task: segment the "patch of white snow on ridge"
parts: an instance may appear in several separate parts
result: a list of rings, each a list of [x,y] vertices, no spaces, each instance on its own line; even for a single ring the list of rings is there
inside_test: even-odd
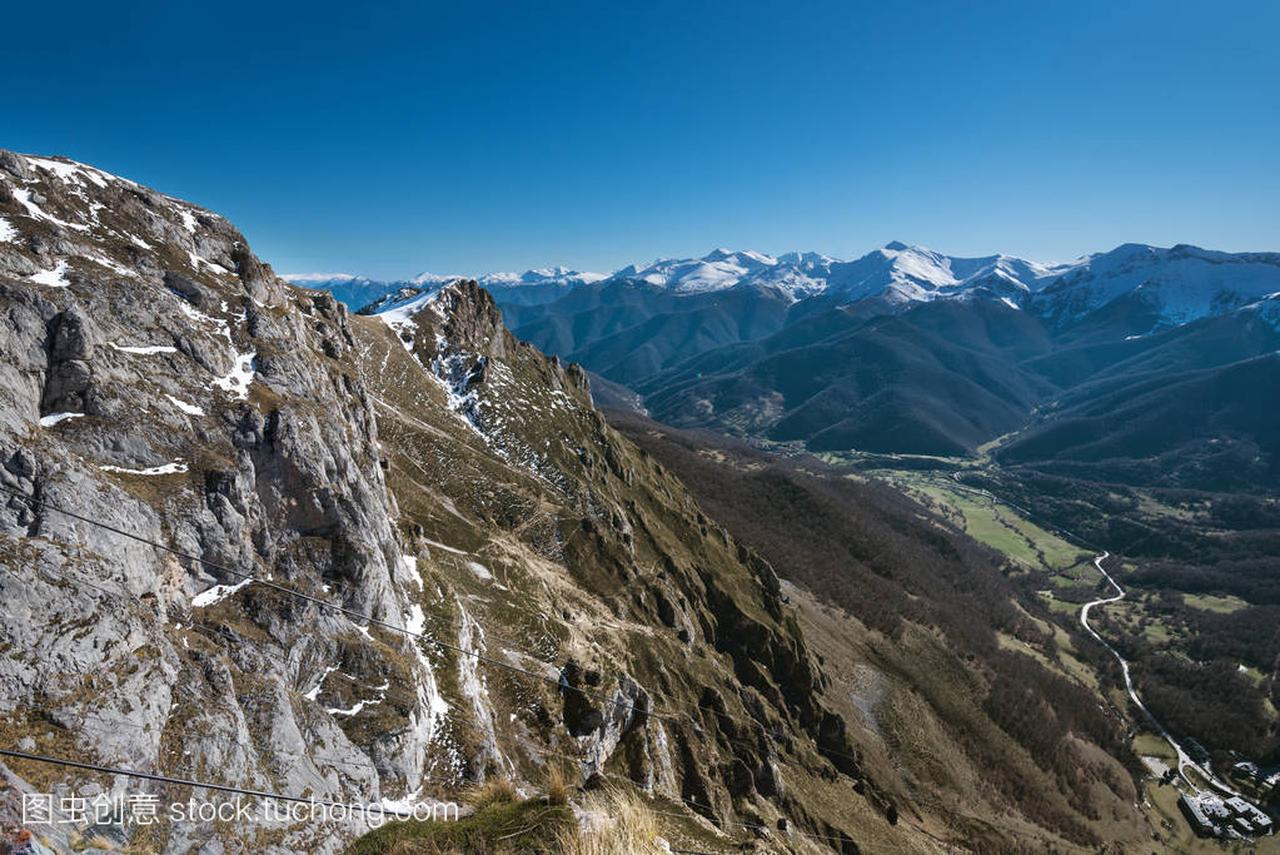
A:
[[[222,389],[240,400],[247,399],[250,387],[256,374],[255,368],[256,352],[243,352],[236,354],[234,367],[226,376],[213,380],[211,386]]]
[[[184,401],[166,393],[165,396],[176,408],[189,415],[198,416],[206,416],[205,411],[201,407]]]
[[[4,217],[0,217],[0,243],[7,243],[12,242],[17,235],[17,230]]]
[[[220,602],[250,584],[253,579],[245,579],[233,585],[216,585],[199,594],[193,598],[191,603],[193,607],[206,608]]]
[[[70,223],[46,212],[31,200],[31,192],[25,189],[15,188],[11,191],[15,199],[26,208],[29,215],[33,218],[50,222],[68,228],[79,231],[85,231],[89,230],[89,225],[85,224]]]
[[[129,346],[125,346],[119,345],[114,342],[109,342],[110,346],[117,351],[139,355],[151,355],[163,353],[177,353],[176,347],[165,345]]]
[[[410,605],[409,613],[406,618],[405,627],[406,632],[415,636],[419,636],[424,633],[426,626],[426,618],[423,610],[421,606],[417,604]]]
[[[377,703],[377,701],[371,702],[362,700],[356,702],[352,707],[347,709],[337,708],[326,708],[326,712],[332,715],[339,715],[348,717],[358,714],[365,706]]]
[[[65,274],[68,264],[64,261],[59,261],[53,270],[42,271],[30,276],[28,280],[39,284],[54,287],[63,288],[68,287],[71,283],[66,279]]]
[[[77,163],[69,163],[43,158],[27,156],[26,160],[31,165],[53,173],[60,181],[73,183],[83,186],[83,178],[101,188],[107,188],[107,182],[112,177],[92,167]]]
[[[137,278],[138,274],[133,270],[120,263],[113,260],[102,254],[95,253],[84,256],[89,260],[121,276],[128,278]]]
[[[197,222],[193,214],[189,211],[185,209],[180,209],[178,213],[182,219],[184,227],[192,234],[195,234],[197,227]]]
[[[98,467],[103,471],[125,474],[147,476],[177,474],[188,472],[187,464],[177,461],[144,469],[135,469],[111,465],[102,465]]]
[[[42,427],[51,427],[65,420],[84,417],[85,413],[65,412],[61,412],[44,416],[40,418],[39,422]]]
[[[1021,307],[1011,299],[1003,296],[998,299],[1010,308],[1021,312]]]
[[[313,688],[303,695],[307,700],[316,701],[320,692],[324,682],[330,674],[337,670],[337,666],[327,666]]]
[[[198,272],[202,267],[207,267],[211,272],[221,275],[229,275],[230,271],[218,264],[210,261],[192,251],[188,251],[189,260],[192,268]]]
[[[412,317],[425,306],[435,300],[441,292],[436,290],[426,294],[418,295],[406,302],[399,305],[394,305],[378,315],[387,325],[398,332],[400,331],[400,325],[411,321]]]
[[[425,590],[425,586],[418,568],[418,560],[416,556],[406,554],[402,556],[402,564],[405,571],[409,578],[418,588],[421,591]]]

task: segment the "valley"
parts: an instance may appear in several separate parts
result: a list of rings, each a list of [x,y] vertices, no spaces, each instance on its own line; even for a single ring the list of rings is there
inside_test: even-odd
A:
[[[1153,836],[1174,851],[1217,851],[1195,836],[1177,804],[1182,793],[1193,799],[1240,795],[1243,786],[1252,804],[1267,805],[1270,796],[1227,773],[1241,760],[1236,752],[1214,752],[1214,761],[1186,731],[1173,738],[1146,710],[1138,693],[1149,683],[1141,669],[1151,664],[1145,661],[1132,670],[1108,638],[1117,638],[1117,616],[1140,612],[1144,605],[1129,603],[1100,563],[1108,558],[1074,544],[1067,534],[982,490],[966,486],[964,473],[973,473],[985,464],[968,461],[858,455],[822,455],[824,462],[792,456],[793,464],[811,475],[826,471],[829,476],[868,486],[883,482],[912,497],[941,520],[1012,559],[1002,572],[1015,583],[1014,600],[1051,633],[1049,643],[1000,629],[994,638],[999,648],[1025,655],[1098,697],[1100,701],[1129,719],[1127,743],[1116,751],[1133,763],[1132,771],[1142,794],[1142,815]],[[756,471],[783,464],[743,445],[731,451],[705,434],[679,435],[667,428],[650,426],[645,432],[692,449],[703,460]],[[1238,609],[1235,600],[1189,599],[1205,608]],[[696,490],[711,479],[680,470]],[[633,416],[614,414],[632,432],[639,430]],[[1171,783],[1163,774],[1169,767],[1184,773]],[[1274,851],[1274,841],[1260,839],[1258,851]],[[795,566],[783,561],[777,565],[785,575]],[[1185,742],[1198,755],[1193,759],[1178,743]],[[1213,698],[1195,697],[1190,703],[1215,702]],[[1169,650],[1175,649],[1176,638],[1165,637]],[[722,449],[708,455],[702,445]],[[1271,715],[1267,726],[1274,728],[1276,719]],[[945,467],[941,471],[920,466]]]
[[[999,651],[1022,654],[1098,696],[1135,728],[1130,740],[1145,745],[1146,709],[1221,770],[1246,762],[1275,765],[1280,734],[1276,697],[1280,650],[1274,591],[1280,532],[1275,484],[1280,430],[1273,408],[1253,406],[1258,395],[1280,395],[1276,294],[1280,292],[1280,256],[1127,245],[1067,265],[1039,266],[1002,256],[959,260],[896,242],[853,263],[799,254],[776,257],[718,250],[700,260],[664,261],[575,285],[552,300],[499,298],[512,329],[546,349],[587,365],[613,420],[644,446],[632,422],[649,416],[721,461],[762,453],[748,468],[794,467],[819,477],[888,484],[1008,562],[1002,570],[1018,609],[1036,615],[1051,644],[1045,650],[998,622],[991,637]],[[851,606],[838,583],[787,570],[797,559],[796,545],[772,551],[760,544],[760,523],[733,531],[762,550],[783,575],[891,635],[918,611],[910,585],[907,600],[880,585],[875,614]],[[678,470],[716,519],[740,519],[744,510],[698,492],[705,469]],[[1137,781],[1160,761],[1125,751]],[[1145,801],[1147,820],[1166,828],[1154,797]],[[1181,784],[1193,793],[1209,776],[1192,771]],[[747,444],[726,452],[725,435]],[[1095,559],[1114,550],[1105,570]]]

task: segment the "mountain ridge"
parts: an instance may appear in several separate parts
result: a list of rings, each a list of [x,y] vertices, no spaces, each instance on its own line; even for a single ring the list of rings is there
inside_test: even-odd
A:
[[[1170,321],[1186,321],[1213,311],[1214,305],[1187,306],[1186,299],[1197,291],[1226,290],[1254,300],[1264,296],[1274,268],[1280,267],[1280,252],[1222,252],[1180,243],[1168,248],[1130,242],[1068,262],[1047,264],[1005,254],[976,257],[953,256],[894,240],[855,259],[846,260],[811,252],[789,252],[775,257],[763,253],[718,248],[699,258],[662,258],[647,265],[629,264],[609,274],[578,272],[563,267],[534,269],[521,273],[489,273],[469,277],[492,289],[536,288],[554,285],[562,289],[518,300],[527,305],[584,285],[617,282],[644,283],[687,296],[751,285],[775,287],[797,302],[814,296],[834,297],[851,303],[878,297],[898,305],[934,299],[970,298],[984,292],[1020,305],[1034,297],[1038,308],[1072,318],[1072,308],[1092,310],[1140,287],[1172,298]],[[424,273],[409,279],[380,281],[353,275],[289,274],[284,279],[336,292],[358,282],[362,296],[409,286],[430,287],[467,277]],[[1071,305],[1066,310],[1051,305],[1057,297]]]

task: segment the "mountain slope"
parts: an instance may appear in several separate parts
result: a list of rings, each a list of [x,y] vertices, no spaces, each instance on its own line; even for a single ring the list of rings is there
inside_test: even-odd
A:
[[[1026,324],[1022,313],[997,303],[970,307],[939,303],[921,305],[903,314],[833,323],[837,331],[811,344],[788,347],[794,340],[786,330],[776,336],[783,343],[759,342],[756,349],[724,351],[735,358],[710,370],[711,353],[644,386],[646,406],[661,420],[677,425],[704,424],[781,441],[803,440],[814,450],[857,448],[880,451],[956,454],[1021,425],[1030,406],[1053,387],[1011,364],[1021,354],[1037,353],[1046,346],[1037,326]]]
[[[844,720],[824,697],[828,686],[769,565],[708,520],[675,477],[611,430],[591,405],[584,375],[513,339],[490,297],[473,283],[451,284],[381,317],[351,316],[330,295],[289,288],[250,252],[241,235],[217,215],[79,164],[0,153],[0,303],[10,332],[0,344],[0,459],[4,460],[0,540],[6,619],[0,629],[0,723],[5,743],[42,756],[95,761],[151,773],[345,802],[407,804],[460,797],[470,783],[500,776],[540,789],[551,765],[567,765],[573,783],[604,780],[632,787],[680,818],[663,831],[678,843],[731,848],[784,820],[789,832],[765,846],[819,852],[833,845],[928,852],[928,836],[897,819],[892,796],[865,774]],[[163,826],[144,845],[160,852],[243,844],[257,851],[333,851],[362,828],[345,823],[288,827]],[[0,766],[12,787],[69,795],[93,786],[87,774],[27,759]]]
[[[1132,784],[1118,763],[1094,761],[1096,744],[1113,756],[1126,757],[1117,721],[1104,713],[1091,689],[1069,676],[1062,653],[1071,645],[1045,645],[1043,633],[1051,617],[1040,608],[1029,612],[1002,558],[966,538],[896,491],[806,458],[782,460],[714,435],[676,431],[630,414],[610,413],[611,422],[683,478],[712,516],[763,554],[777,568],[832,681],[842,688],[869,769],[880,781],[899,783],[900,810],[936,809],[982,850],[1001,851],[1010,832],[1024,848],[1047,851],[1054,846],[1035,825],[1088,836],[1089,816],[1125,817],[1106,834],[1143,838],[1143,823],[1131,812]],[[1041,699],[1053,708],[1028,714],[1019,707]],[[1009,651],[1037,651],[1035,662]]]

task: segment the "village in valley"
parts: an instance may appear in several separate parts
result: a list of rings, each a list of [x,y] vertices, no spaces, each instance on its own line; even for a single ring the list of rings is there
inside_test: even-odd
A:
[[[1250,760],[1240,760],[1231,767],[1230,777],[1253,801],[1245,798],[1244,794],[1225,795],[1207,789],[1197,792],[1183,792],[1178,798],[1178,807],[1197,836],[1208,838],[1235,839],[1260,837],[1272,834],[1275,829],[1275,820],[1259,804],[1271,805],[1273,811],[1280,806],[1280,767],[1264,768]],[[1187,747],[1194,752],[1199,746],[1193,743]]]

